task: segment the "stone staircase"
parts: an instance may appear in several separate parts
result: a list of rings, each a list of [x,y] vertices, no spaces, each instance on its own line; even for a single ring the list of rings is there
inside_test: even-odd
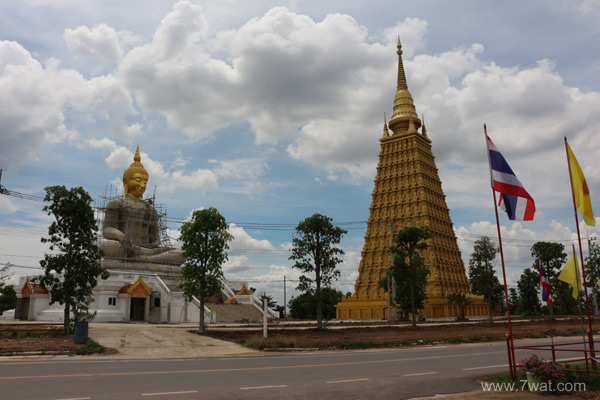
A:
[[[246,304],[208,304],[207,302],[206,307],[210,310],[216,312],[216,323],[225,323],[242,322],[257,323],[263,319],[263,315],[257,308],[252,305]]]

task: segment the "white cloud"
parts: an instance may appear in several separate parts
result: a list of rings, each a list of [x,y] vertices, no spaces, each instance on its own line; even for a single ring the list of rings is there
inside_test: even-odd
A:
[[[86,142],[92,147],[98,149],[103,149],[114,150],[117,148],[117,144],[114,141],[107,138],[104,138],[100,139],[91,139]]]
[[[223,271],[226,278],[228,278],[231,276],[235,276],[235,274],[247,271],[252,270],[252,265],[248,257],[241,255],[243,256],[229,256],[227,262],[223,266]]]
[[[71,70],[58,70],[51,61],[49,68],[45,68],[26,50],[16,42],[0,41],[0,164],[6,168],[13,168],[35,161],[38,155],[45,147],[61,141],[74,134],[65,126],[63,108],[68,105],[71,98],[70,92],[84,86],[84,81],[80,74]]]
[[[102,62],[115,63],[122,57],[122,50],[119,41],[119,36],[114,28],[110,27],[104,23],[100,23],[92,28],[85,26],[80,26],[74,29],[66,28],[63,37],[70,51],[77,57],[85,56],[95,58]]]
[[[252,237],[242,228],[233,223],[229,223],[229,232],[235,237],[231,244],[231,250],[234,250],[242,252],[246,251],[250,253],[254,251],[274,251],[275,249],[271,243],[267,240],[258,240]]]

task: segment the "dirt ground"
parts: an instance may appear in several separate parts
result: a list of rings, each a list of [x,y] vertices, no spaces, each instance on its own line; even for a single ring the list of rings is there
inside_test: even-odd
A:
[[[508,322],[494,322],[493,326],[486,322],[454,323],[442,325],[424,322],[414,328],[405,324],[397,326],[388,326],[374,325],[367,327],[353,327],[347,324],[336,324],[328,329],[318,331],[314,328],[297,328],[269,326],[268,338],[282,342],[286,347],[313,348],[328,350],[348,348],[347,343],[368,342],[391,347],[396,347],[404,345],[446,343],[460,343],[504,340],[508,331]],[[513,321],[512,326],[514,338],[539,337],[544,337],[548,335],[550,330],[547,318],[523,321]],[[208,334],[215,338],[236,342],[240,340],[255,337],[262,337],[262,330],[238,329],[234,330],[228,329],[219,330],[213,329]],[[569,331],[581,331],[581,321],[577,319],[559,320],[552,321],[552,328],[558,336]],[[595,330],[596,320],[592,325]]]
[[[268,338],[282,343],[283,347],[310,348],[329,350],[348,348],[347,343],[373,343],[383,347],[397,347],[405,345],[445,343],[459,343],[504,340],[508,331],[507,322],[496,322],[492,325],[486,322],[453,323],[441,325],[427,322],[422,322],[415,328],[401,324],[397,326],[383,326],[377,323],[369,326],[356,327],[355,323],[334,323],[321,332],[312,327],[273,325],[269,326]],[[15,351],[23,352],[34,351],[57,352],[67,352],[82,345],[74,343],[73,336],[57,336],[55,337],[0,337],[0,354]],[[512,325],[514,338],[543,337],[549,334],[548,319],[521,321],[515,320]],[[262,337],[262,328],[255,326],[251,328],[219,328],[209,329],[208,335],[214,338],[235,342],[254,337]],[[560,319],[552,322],[552,327],[559,336],[562,332],[581,330],[581,321],[577,319]],[[6,332],[8,327],[0,325],[1,331]],[[594,330],[600,321],[593,321]],[[27,329],[23,325],[18,329]]]

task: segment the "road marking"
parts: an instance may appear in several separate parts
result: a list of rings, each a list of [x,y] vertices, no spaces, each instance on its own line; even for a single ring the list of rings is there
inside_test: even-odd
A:
[[[426,375],[437,374],[437,372],[426,372],[424,373],[420,373],[408,374],[402,375],[406,377],[417,376]]]
[[[146,393],[140,394],[143,396],[153,396],[168,395],[181,394],[185,394],[198,393],[198,391],[180,391],[176,392],[171,392],[153,393]]]
[[[466,371],[471,370],[485,369],[492,368],[504,367],[508,367],[508,365],[507,364],[503,364],[501,365],[483,366],[477,367],[463,368],[462,370]]]
[[[370,379],[368,378],[361,378],[357,379],[342,380],[334,381],[328,381],[324,383],[329,384],[346,383],[351,382],[366,381]]]
[[[91,400],[91,397],[83,397],[81,398],[77,398],[61,399],[57,399],[60,400]]]
[[[239,388],[242,390],[249,390],[260,389],[279,388],[287,387],[287,385],[271,385],[273,386],[268,386],[250,387],[245,387]]]
[[[331,363],[296,365],[273,366],[263,367],[233,368],[208,369],[190,370],[158,371],[117,372],[51,375],[16,376],[10,377],[0,377],[0,381],[9,380],[40,379],[49,379],[90,377],[127,376],[156,375],[192,374],[205,373],[224,373],[229,372],[260,371],[311,368],[323,368],[339,366],[358,365],[382,364],[423,360],[428,360],[469,357],[494,354],[506,354],[506,349],[501,351],[458,354],[435,356],[399,358],[384,360],[360,361]]]
[[[508,364],[502,364],[500,365],[484,366],[476,367],[464,368],[461,370],[465,371],[483,369],[495,368],[504,367],[508,367]],[[557,359],[557,361],[562,362],[573,361],[582,360],[579,358],[565,358],[563,359]]]

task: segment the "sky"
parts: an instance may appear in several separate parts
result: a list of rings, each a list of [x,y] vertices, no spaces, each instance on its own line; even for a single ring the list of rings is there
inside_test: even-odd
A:
[[[150,177],[147,193],[167,210],[170,235],[176,245],[180,223],[196,209],[214,207],[227,219],[234,238],[224,270],[226,279],[241,280],[283,304],[285,278],[287,300],[296,295],[299,273],[288,258],[295,226],[316,212],[326,215],[348,231],[340,245],[345,252],[336,289],[353,292],[368,219],[384,117],[391,116],[397,76],[396,37],[401,37],[408,86],[419,116],[423,114],[465,267],[479,236],[498,240],[482,124],[536,203],[535,220],[515,223],[500,215],[508,284],[514,286],[523,269],[534,264],[529,249],[536,241],[557,241],[569,247],[577,237],[564,145],[565,135],[585,173],[596,213],[600,217],[600,159],[600,0],[419,1],[375,0],[367,2],[331,1],[146,0],[142,1],[26,0],[0,3],[0,183],[11,191],[44,197],[44,186],[83,186],[101,207],[105,197],[122,192],[121,174],[132,161],[137,144]],[[0,268],[10,262],[11,283],[23,275],[35,275],[46,250],[40,241],[52,220],[37,202],[0,194]],[[579,222],[587,253],[587,238],[598,238],[598,229]],[[500,277],[499,257],[495,267]]]

